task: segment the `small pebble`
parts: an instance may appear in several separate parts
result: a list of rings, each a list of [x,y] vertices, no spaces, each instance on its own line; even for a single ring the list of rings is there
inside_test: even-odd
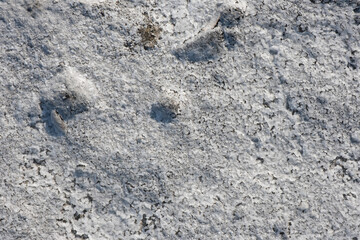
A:
[[[52,110],[51,113],[51,121],[53,125],[56,132],[64,134],[66,131],[66,125],[65,123],[59,114],[56,110]]]

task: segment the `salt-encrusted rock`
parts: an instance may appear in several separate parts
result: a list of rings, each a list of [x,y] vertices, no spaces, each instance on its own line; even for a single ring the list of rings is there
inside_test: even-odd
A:
[[[76,69],[72,67],[68,67],[64,72],[65,84],[67,90],[75,95],[77,99],[77,101],[80,101],[90,105],[94,105],[95,101],[98,96],[98,91],[95,85],[91,80],[87,78]]]
[[[352,131],[350,139],[352,143],[357,144],[359,144],[360,142],[360,130],[357,130],[353,132]]]
[[[66,125],[63,119],[62,118],[56,110],[52,110],[51,113],[50,117],[53,128],[56,133],[61,134],[65,134],[66,132]]]
[[[0,239],[211,239],[358,239],[360,209],[359,132],[360,107],[359,94],[359,7],[355,1],[327,0],[295,1],[277,0],[247,1],[247,7],[238,5],[246,1],[196,0],[128,0],[124,1],[106,0],[0,0]],[[152,23],[143,19],[147,14]]]

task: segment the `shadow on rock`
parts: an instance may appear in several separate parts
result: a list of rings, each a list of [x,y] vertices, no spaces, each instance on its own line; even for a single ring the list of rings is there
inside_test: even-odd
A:
[[[150,117],[158,122],[165,123],[169,123],[173,121],[176,118],[177,114],[177,110],[175,106],[162,104],[158,103],[159,104],[153,104],[151,108]]]
[[[42,112],[41,118],[45,124],[45,128],[47,133],[53,136],[59,136],[65,134],[61,131],[59,131],[59,125],[63,124],[58,121],[66,121],[72,118],[76,115],[83,112],[88,111],[88,106],[85,100],[75,94],[71,92],[62,92],[52,99],[48,99],[42,98],[40,101],[40,105]],[[59,117],[62,120],[57,120],[54,117],[55,112],[58,119]]]
[[[221,13],[219,20],[219,23],[221,23],[221,26],[227,28],[231,28],[236,26],[239,25],[239,24],[244,17],[244,12],[238,9],[234,9],[230,8],[222,12]]]
[[[213,60],[217,59],[222,49],[221,44],[223,40],[223,35],[219,32],[211,32],[188,44],[183,48],[176,50],[173,54],[180,60],[186,60],[192,62],[201,62],[206,61]]]

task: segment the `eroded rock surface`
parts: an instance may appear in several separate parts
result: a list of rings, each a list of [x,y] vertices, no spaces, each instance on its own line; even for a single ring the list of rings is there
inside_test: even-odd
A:
[[[360,157],[360,88],[359,84],[360,22],[359,4],[355,1],[285,0],[257,1],[139,0],[121,1],[99,0],[1,0],[0,6],[0,239],[310,239],[359,239]],[[66,126],[65,134],[58,134],[58,127]]]

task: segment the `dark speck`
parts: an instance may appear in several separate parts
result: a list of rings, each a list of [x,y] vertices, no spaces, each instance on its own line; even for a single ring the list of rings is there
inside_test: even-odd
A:
[[[82,237],[82,239],[89,239],[88,235],[87,234],[83,234]]]
[[[301,33],[308,31],[308,27],[302,24],[301,23],[298,27],[298,31]]]
[[[255,160],[258,160],[262,165],[264,163],[264,159],[260,157],[256,157],[258,158]]]
[[[278,50],[277,49],[273,49],[273,48],[269,50],[270,54],[275,55],[279,54],[278,53]]]

